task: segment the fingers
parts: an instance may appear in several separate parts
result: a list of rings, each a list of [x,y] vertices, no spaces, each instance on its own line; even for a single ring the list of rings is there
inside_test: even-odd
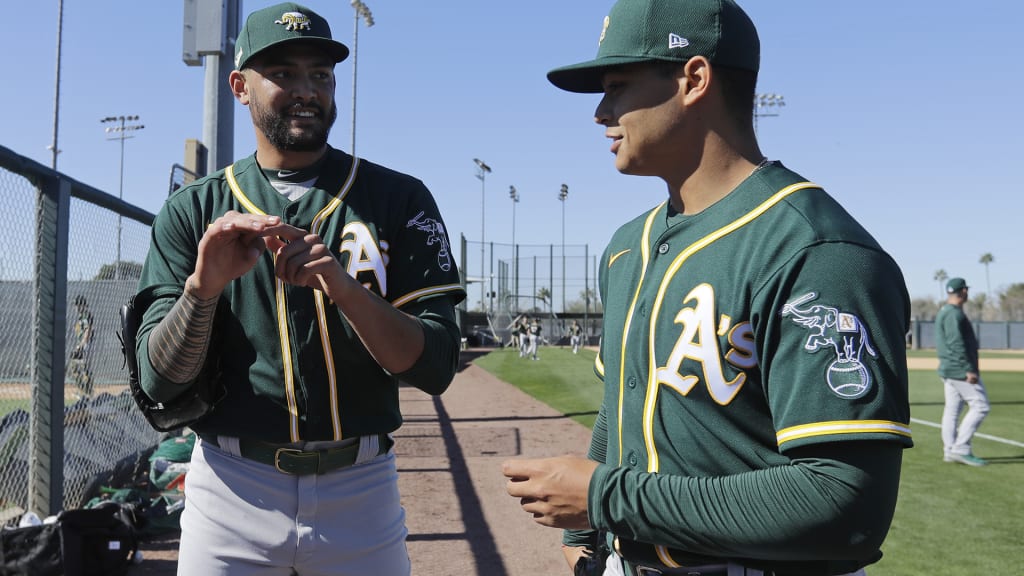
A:
[[[280,217],[273,215],[245,214],[232,210],[227,212],[209,225],[206,232],[213,235],[226,234],[235,235],[239,233],[257,235],[267,228],[280,225]]]

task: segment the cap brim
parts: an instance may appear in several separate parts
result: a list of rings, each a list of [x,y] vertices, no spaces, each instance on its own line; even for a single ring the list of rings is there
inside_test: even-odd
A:
[[[651,58],[632,56],[607,56],[597,59],[577,64],[555,68],[547,73],[548,80],[557,87],[570,92],[581,93],[598,93],[603,92],[603,76],[609,68],[630,64],[651,61]]]
[[[258,52],[251,55],[242,62],[242,67],[246,66],[255,58],[271,49],[293,42],[299,42],[312,44],[322,49],[332,58],[335,63],[339,63],[345,60],[349,54],[349,48],[344,44],[332,39],[320,37],[294,37],[280,40],[266,46]]]

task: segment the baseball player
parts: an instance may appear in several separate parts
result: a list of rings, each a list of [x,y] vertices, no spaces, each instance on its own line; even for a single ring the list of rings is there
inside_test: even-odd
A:
[[[555,86],[573,92],[604,93],[594,115],[611,142],[616,168],[624,174],[660,177],[667,185],[667,200],[616,230],[599,264],[599,286],[604,309],[603,337],[595,367],[606,386],[587,459],[573,456],[506,461],[507,490],[542,525],[565,528],[565,555],[570,564],[586,571],[586,554],[604,544],[609,550],[604,574],[798,575],[863,574],[863,567],[877,560],[896,505],[903,448],[911,446],[904,337],[909,324],[909,300],[898,265],[827,192],[761,153],[753,131],[752,108],[759,62],[759,39],[753,23],[733,0],[618,0],[604,21],[596,59],[552,70],[547,76]]]
[[[151,243],[135,301],[147,304],[137,339],[143,389],[157,402],[182,394],[199,378],[221,378],[227,394],[194,428],[199,436],[187,475],[178,567],[178,575],[287,575],[410,574],[391,433],[400,426],[398,381],[438,395],[449,386],[457,365],[460,337],[453,306],[464,297],[442,220],[431,194],[419,180],[336,150],[326,143],[335,114],[335,65],[346,58],[349,49],[332,38],[327,20],[305,7],[287,2],[251,13],[239,34],[230,86],[238,101],[249,108],[256,134],[256,153],[178,191],[168,199],[153,225]]]
[[[988,464],[985,460],[974,455],[972,448],[972,438],[991,409],[985,387],[980,376],[978,357],[979,346],[973,327],[962,308],[968,299],[969,289],[964,278],[951,278],[946,285],[947,301],[936,315],[935,324],[936,349],[940,362],[938,370],[944,386],[944,407],[941,424],[941,433],[944,449],[944,461],[961,463],[971,466],[982,466]],[[960,419],[965,403],[968,412]]]
[[[71,377],[81,395],[88,396],[92,394],[94,386],[90,365],[91,345],[94,333],[94,319],[88,305],[87,299],[82,295],[77,295],[74,301],[76,316],[72,328],[74,342],[70,356],[69,371]]]
[[[533,318],[528,327],[528,344],[527,355],[533,360],[539,360],[538,352],[537,352],[539,343],[541,339],[542,328],[537,319],[538,318]]]
[[[529,318],[525,316],[517,323],[517,329],[519,337],[519,355],[522,359],[526,357],[529,349]]]
[[[579,326],[578,321],[574,319],[569,327],[568,332],[571,346],[574,354],[577,354],[581,343],[582,328]]]

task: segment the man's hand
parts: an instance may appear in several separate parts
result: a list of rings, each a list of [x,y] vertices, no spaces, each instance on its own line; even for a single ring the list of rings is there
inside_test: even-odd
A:
[[[275,275],[288,284],[321,290],[334,302],[341,302],[341,292],[358,284],[344,269],[333,253],[320,236],[286,224],[268,229],[266,237],[267,247],[276,254]]]
[[[507,491],[511,496],[519,498],[524,511],[532,514],[536,522],[545,526],[569,529],[590,529],[587,498],[590,480],[598,463],[589,459],[572,456],[562,456],[553,458],[509,460],[503,463],[503,474],[508,478]]]
[[[218,296],[228,283],[251,270],[266,247],[263,236],[268,228],[280,225],[280,217],[240,213],[236,211],[229,211],[208,226],[199,244],[198,249],[196,268],[190,279],[189,285],[193,295],[204,300]]]
[[[969,383],[974,384],[978,383],[979,379],[979,375],[974,372],[966,372],[966,381]]]

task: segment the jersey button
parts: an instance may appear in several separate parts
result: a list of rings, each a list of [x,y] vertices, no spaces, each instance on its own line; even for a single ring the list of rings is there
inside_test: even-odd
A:
[[[636,378],[631,376],[628,380],[627,384],[629,388],[635,388],[636,386]]]
[[[668,252],[670,248],[668,244],[669,243],[662,243],[658,248],[658,252],[663,255],[667,253],[669,253]]]
[[[628,462],[631,467],[635,467],[638,463],[638,459],[635,453],[631,452],[628,457]]]

